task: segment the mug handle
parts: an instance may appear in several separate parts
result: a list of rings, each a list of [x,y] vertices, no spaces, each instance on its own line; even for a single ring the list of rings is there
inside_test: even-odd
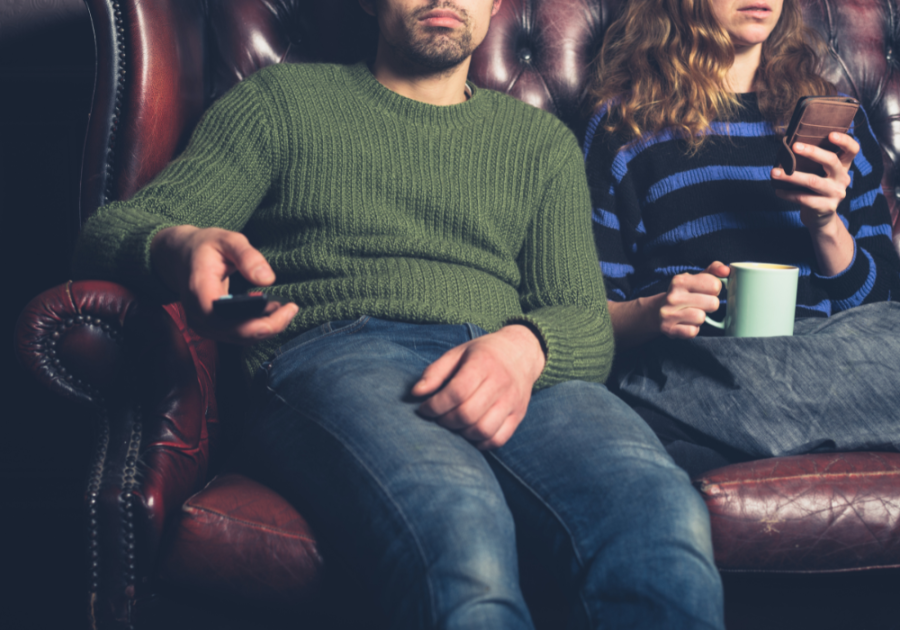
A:
[[[705,318],[705,322],[710,325],[723,331],[725,327],[724,321],[720,322],[716,321],[712,319],[707,315]],[[728,278],[717,278],[723,285],[723,287],[727,288],[727,284]]]

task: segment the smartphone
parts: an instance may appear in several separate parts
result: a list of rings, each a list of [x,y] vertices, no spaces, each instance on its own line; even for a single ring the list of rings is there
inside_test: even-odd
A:
[[[795,142],[801,142],[837,153],[839,149],[827,139],[831,132],[846,133],[850,126],[859,107],[859,102],[851,97],[809,96],[800,99],[796,105],[779,150],[776,166],[782,168],[786,174],[790,175],[797,171],[824,176],[825,172],[821,164],[807,158],[794,154],[792,148]]]
[[[266,307],[270,301],[269,296],[261,292],[250,292],[245,294],[226,295],[213,301],[213,311],[215,315],[224,319],[237,322],[255,318],[263,315]]]

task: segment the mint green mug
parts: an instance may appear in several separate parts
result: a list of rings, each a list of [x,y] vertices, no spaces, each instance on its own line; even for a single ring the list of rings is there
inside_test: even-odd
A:
[[[731,273],[728,279],[720,279],[727,289],[727,307],[724,322],[718,322],[707,316],[706,323],[723,330],[728,336],[739,337],[791,336],[793,332],[799,269],[793,266],[767,263],[741,262],[730,264]]]

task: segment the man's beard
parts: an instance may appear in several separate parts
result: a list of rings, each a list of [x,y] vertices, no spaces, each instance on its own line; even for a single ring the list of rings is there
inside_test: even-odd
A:
[[[475,48],[472,43],[471,22],[468,14],[463,10],[449,3],[436,1],[429,6],[416,11],[404,20],[407,38],[400,42],[390,42],[391,46],[403,57],[414,64],[437,71],[448,70],[457,66],[472,54]],[[429,11],[441,8],[451,8],[462,18],[464,25],[462,32],[451,31],[447,29],[426,27],[419,22],[419,18]]]

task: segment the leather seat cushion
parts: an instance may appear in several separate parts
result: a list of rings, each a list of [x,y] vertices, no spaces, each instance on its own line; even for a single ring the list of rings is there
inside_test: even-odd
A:
[[[296,607],[316,598],[321,584],[322,561],[314,535],[304,518],[282,497],[270,489],[242,475],[224,474],[216,477],[183,504],[179,521],[163,553],[159,574],[163,581],[176,587],[202,591],[220,598],[234,598],[258,604]]]
[[[820,454],[753,461],[713,470],[694,480],[710,511],[716,562],[720,569],[741,571],[806,572],[842,571],[865,568],[900,566],[900,453],[861,452]]]

